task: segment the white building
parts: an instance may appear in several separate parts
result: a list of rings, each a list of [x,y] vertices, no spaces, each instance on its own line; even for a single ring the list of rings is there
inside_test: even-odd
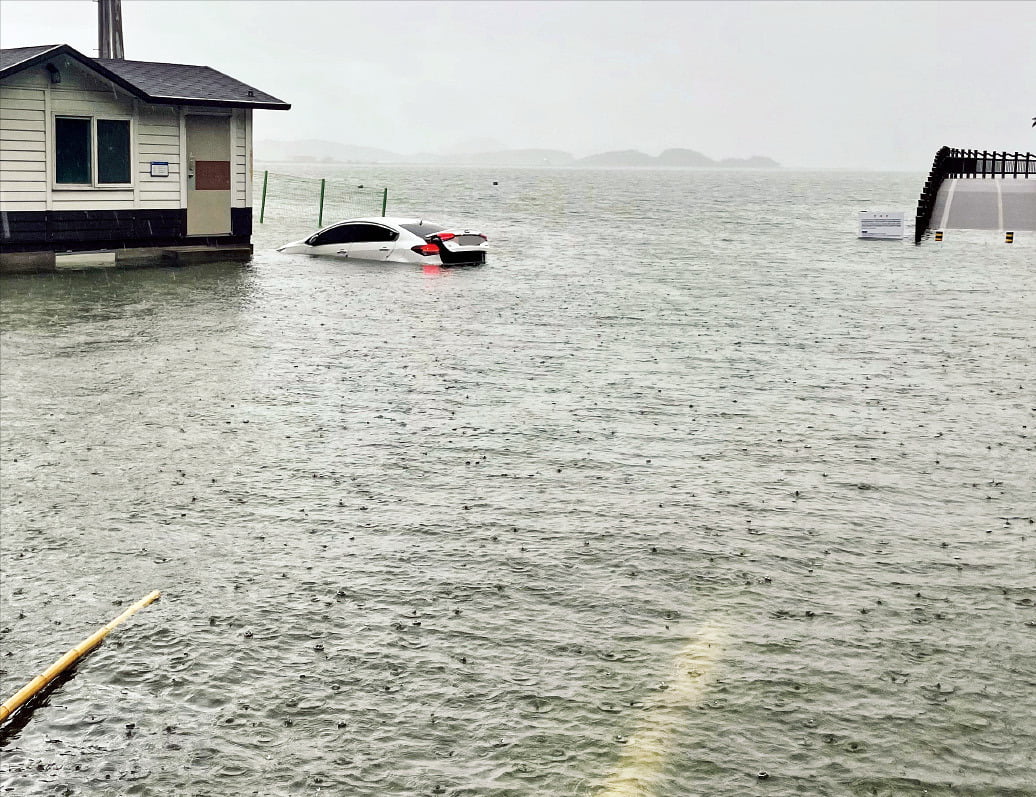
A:
[[[0,50],[0,270],[49,270],[74,253],[94,252],[116,263],[177,262],[199,257],[240,259],[251,254],[252,210],[252,109],[287,110],[291,105],[208,67],[86,57],[66,44]]]

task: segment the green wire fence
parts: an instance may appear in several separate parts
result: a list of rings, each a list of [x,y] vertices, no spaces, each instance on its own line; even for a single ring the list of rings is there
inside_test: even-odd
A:
[[[264,171],[255,175],[254,196],[259,197],[258,223],[297,222],[301,219],[310,219],[322,228],[325,220],[330,222],[361,216],[386,216],[388,188],[369,188],[349,180],[338,178],[310,178]]]

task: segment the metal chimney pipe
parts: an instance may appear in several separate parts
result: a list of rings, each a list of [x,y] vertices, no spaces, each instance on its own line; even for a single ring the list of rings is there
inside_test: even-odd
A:
[[[108,45],[109,39],[108,35],[109,27],[107,20],[107,5],[106,0],[97,0],[98,4],[98,58],[110,58],[110,50]]]
[[[121,9],[121,0],[110,0],[111,6],[112,32],[112,57],[121,60],[125,58]]]
[[[124,48],[121,11],[121,0],[98,0],[98,16],[99,58],[124,59]]]

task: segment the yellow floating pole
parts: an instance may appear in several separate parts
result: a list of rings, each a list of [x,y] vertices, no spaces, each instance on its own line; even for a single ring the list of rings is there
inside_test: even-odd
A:
[[[15,711],[35,696],[56,678],[101,643],[112,630],[128,618],[160,597],[160,592],[155,590],[128,608],[123,613],[67,652],[44,672],[36,677],[0,706],[0,723],[4,722]]]

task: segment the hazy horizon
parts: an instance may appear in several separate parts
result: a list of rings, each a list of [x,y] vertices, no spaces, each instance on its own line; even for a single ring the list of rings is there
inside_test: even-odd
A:
[[[577,157],[632,148],[654,156],[670,147],[696,150],[715,160],[769,156],[787,168],[926,170],[940,145],[1028,151],[1036,149],[1031,86],[1036,84],[1036,65],[1029,34],[1036,25],[1036,3],[847,3],[403,2],[122,0],[127,59],[209,65],[293,104],[292,110],[255,112],[255,141],[323,140],[402,153],[451,153],[534,148],[563,150]],[[5,0],[0,6],[0,44],[5,47],[66,43],[89,56],[97,56],[96,3],[91,0]]]

